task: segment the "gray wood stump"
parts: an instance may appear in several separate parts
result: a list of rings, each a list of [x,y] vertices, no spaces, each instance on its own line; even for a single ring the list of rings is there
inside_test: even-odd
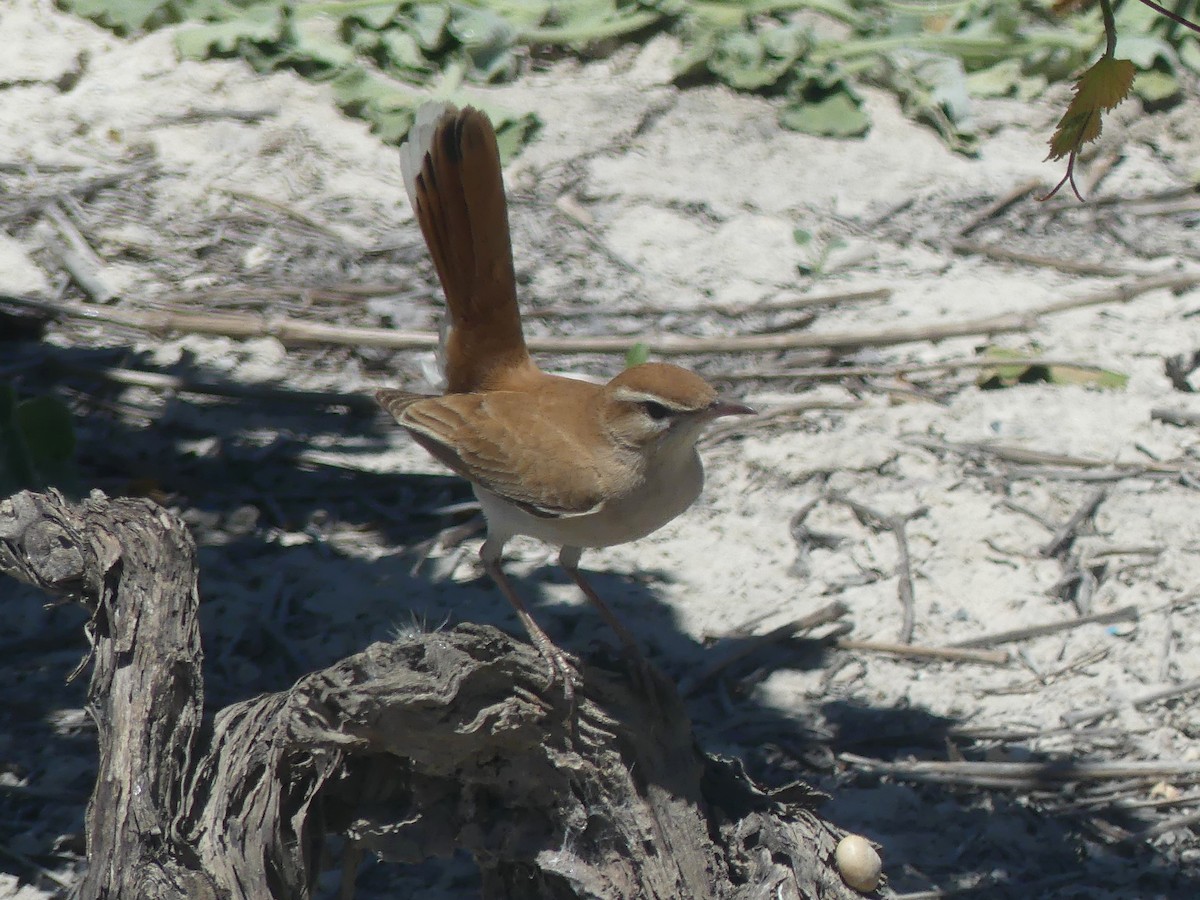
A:
[[[487,898],[854,898],[832,863],[840,832],[813,812],[815,795],[802,786],[767,794],[750,783],[737,764],[701,753],[674,689],[656,677],[636,690],[609,674],[585,667],[574,711],[566,707],[560,686],[547,686],[544,664],[533,649],[492,628],[469,625],[380,644],[304,678],[288,691],[257,697],[204,717],[195,546],[180,519],[149,501],[93,496],[75,505],[56,493],[23,493],[0,503],[0,571],[82,605],[90,613],[91,677],[87,706],[98,727],[99,773],[85,818],[89,869],[76,895],[83,898],[310,898],[327,834],[342,834],[355,847],[397,861],[418,861],[466,848],[479,864]]]

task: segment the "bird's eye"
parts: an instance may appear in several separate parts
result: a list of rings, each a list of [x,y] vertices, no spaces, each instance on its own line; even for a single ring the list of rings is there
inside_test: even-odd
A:
[[[660,421],[666,418],[670,415],[670,409],[661,403],[654,401],[643,401],[640,405],[649,417],[656,421]]]

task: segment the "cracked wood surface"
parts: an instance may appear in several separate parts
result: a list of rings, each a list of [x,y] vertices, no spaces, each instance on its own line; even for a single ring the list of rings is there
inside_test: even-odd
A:
[[[383,642],[299,680],[290,690],[248,699],[204,717],[195,544],[178,518],[145,499],[108,499],[98,492],[78,505],[54,493],[22,493],[0,503],[0,570],[87,608],[91,668],[89,709],[98,726],[99,774],[86,817],[89,869],[78,897],[310,898],[327,835],[343,835],[357,848],[405,863],[467,849],[479,864],[487,898],[846,898],[855,896],[833,868],[833,851],[842,833],[812,811],[820,796],[800,784],[767,794],[751,783],[737,761],[706,756],[697,747],[674,686],[649,672],[633,686],[611,672],[585,667],[574,710],[547,680],[537,652],[493,628],[470,625]]]

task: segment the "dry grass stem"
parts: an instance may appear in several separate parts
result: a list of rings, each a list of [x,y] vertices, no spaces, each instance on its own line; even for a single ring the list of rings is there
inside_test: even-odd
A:
[[[1092,614],[1065,621],[1009,630],[956,642],[950,646],[960,648],[992,647],[1001,644],[1021,641],[1053,634],[1091,624],[1107,624],[1122,621],[1137,621],[1139,613],[1135,606],[1130,605],[1114,610]]]

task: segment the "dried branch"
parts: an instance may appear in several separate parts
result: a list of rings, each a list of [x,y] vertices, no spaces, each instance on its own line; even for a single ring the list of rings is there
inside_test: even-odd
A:
[[[1106,479],[1141,475],[1152,473],[1176,476],[1187,470],[1181,464],[1153,462],[1130,464],[1115,464],[1108,460],[1095,459],[990,442],[951,442],[919,435],[911,435],[906,438],[908,443],[933,450],[947,451],[970,457],[992,457],[1003,461],[1030,466],[1109,470],[1100,474]]]
[[[46,206],[45,213],[58,229],[66,244],[55,243],[53,250],[63,267],[75,282],[95,303],[104,304],[116,298],[117,294],[98,273],[104,264],[59,204],[55,200]]]
[[[92,176],[59,192],[32,197],[21,201],[14,208],[0,212],[0,224],[21,219],[38,212],[48,205],[57,203],[67,197],[86,197],[104,189],[151,174],[155,171],[155,164],[149,162],[126,169]],[[52,171],[70,171],[75,167],[44,166],[22,163],[14,167],[8,164],[0,164],[0,171],[14,171],[21,175],[31,170]]]
[[[55,494],[21,494],[0,503],[0,573],[10,574],[87,608],[93,662],[88,707],[97,724],[101,766],[85,823],[90,866],[77,896],[205,900],[311,899],[327,834],[341,833],[350,845],[350,860],[367,851],[398,861],[420,861],[466,848],[482,869],[485,898],[632,900],[746,900],[771,894],[853,900],[832,862],[841,833],[812,813],[813,793],[800,785],[767,794],[750,783],[738,766],[700,755],[681,703],[669,684],[648,672],[648,697],[605,672],[585,667],[573,709],[548,681],[537,651],[489,627],[469,626],[382,643],[302,679],[292,689],[233,704],[203,723],[195,545],[179,519],[146,500],[109,500],[97,492],[78,507]]]
[[[1125,703],[1109,704],[1089,710],[1080,710],[1067,713],[1062,716],[1063,723],[1069,727],[1074,727],[1084,723],[1093,721],[1118,712],[1127,707],[1140,708],[1164,700],[1175,698],[1200,691],[1200,679],[1195,679],[1190,681],[1145,693],[1129,700]]]
[[[701,303],[689,306],[685,309],[646,305],[632,307],[561,305],[531,308],[523,314],[528,318],[558,318],[578,316],[585,313],[589,316],[640,316],[660,317],[673,314],[684,314],[691,316],[702,313],[736,317],[765,313],[789,312],[862,301],[889,299],[894,292],[888,288],[871,289],[799,296],[757,304],[735,303]]]
[[[1144,761],[1110,762],[1066,760],[1041,762],[993,762],[971,761],[927,762],[886,762],[844,753],[839,755],[839,760],[856,768],[874,773],[891,775],[905,780],[1027,790],[1038,788],[1060,788],[1068,782],[1121,780],[1156,781],[1165,779],[1193,781],[1200,780],[1200,762],[1180,761]]]
[[[1094,516],[1099,507],[1108,496],[1108,487],[1102,487],[1094,491],[1085,501],[1055,533],[1047,544],[1043,546],[1039,552],[1042,557],[1049,558],[1057,555],[1072,544],[1077,532],[1084,522]]]
[[[766,426],[810,412],[819,410],[848,411],[862,408],[866,404],[856,400],[846,401],[811,399],[782,404],[752,416],[737,419],[711,426],[698,441],[699,447],[710,447],[729,437],[743,434],[753,429]]]
[[[1150,413],[1151,419],[1178,426],[1185,427],[1200,425],[1200,413],[1162,408],[1153,408]]]
[[[788,380],[839,381],[849,378],[900,377],[921,373],[975,369],[992,369],[1000,367],[1064,367],[1082,371],[1105,372],[1109,367],[1098,364],[1048,357],[1016,357],[1003,359],[980,357],[971,357],[940,362],[873,365],[819,366],[800,368],[743,370],[720,374],[719,378],[724,381],[743,380]]]
[[[910,553],[905,532],[907,523],[913,519],[923,516],[928,512],[928,507],[921,507],[904,515],[884,513],[851,498],[842,492],[828,492],[826,498],[833,502],[839,502],[849,507],[864,524],[874,523],[879,529],[890,531],[896,540],[898,553],[898,593],[902,609],[902,623],[898,640],[903,644],[911,644],[915,626],[915,605]]]
[[[1034,179],[1025,182],[1015,187],[1011,191],[990,203],[959,230],[959,236],[964,238],[991,220],[1000,215],[1011,207],[1042,187],[1042,179]]]
[[[805,349],[845,350],[1029,330],[1044,316],[1096,305],[1126,302],[1144,293],[1158,289],[1181,290],[1200,284],[1200,273],[1149,276],[1109,290],[1054,302],[1023,311],[974,319],[862,332],[793,333],[701,338],[672,335],[648,336],[642,339],[652,353],[664,356],[730,352],[757,352]],[[156,310],[132,310],[83,304],[68,305],[39,300],[22,299],[22,303],[51,311],[58,316],[123,326],[155,334],[178,332],[221,335],[234,338],[273,337],[288,345],[328,344],[399,349],[431,349],[437,346],[436,334],[377,328],[341,327],[289,318],[229,313],[219,314]],[[632,341],[628,336],[607,337],[528,337],[527,344],[533,351],[563,353],[626,353]]]
[[[1108,277],[1127,277],[1139,275],[1127,268],[1091,262],[1055,255],[1043,255],[1014,250],[1010,248],[990,246],[973,241],[959,240],[951,243],[951,248],[954,252],[965,255],[981,255],[992,259],[1054,269],[1074,274],[1094,275]]]
[[[876,652],[920,659],[930,659],[991,665],[1004,665],[1010,663],[1010,655],[1003,651],[974,650],[961,648],[924,646],[905,643],[840,638],[832,643],[839,650]]]
[[[1192,196],[1200,192],[1200,187],[1195,184],[1188,184],[1132,196],[1126,195],[1113,195],[1088,199],[1088,207],[1131,206],[1144,203],[1152,203]],[[1080,207],[1076,202],[1064,199],[1055,199],[1041,204],[1039,208],[1042,213],[1052,214],[1068,210],[1076,210]]]
[[[988,647],[1050,635],[1090,624],[1106,624],[1122,621],[1136,621],[1138,617],[1138,609],[1131,605],[1115,610],[1083,616],[1074,619],[994,633],[953,643],[952,647],[965,648]]]

